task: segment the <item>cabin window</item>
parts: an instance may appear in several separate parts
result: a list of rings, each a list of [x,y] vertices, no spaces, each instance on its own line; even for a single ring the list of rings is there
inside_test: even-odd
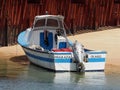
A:
[[[58,21],[53,19],[47,19],[47,26],[54,27],[58,27]]]
[[[35,27],[38,27],[45,26],[45,19],[41,19],[39,20],[35,23]]]

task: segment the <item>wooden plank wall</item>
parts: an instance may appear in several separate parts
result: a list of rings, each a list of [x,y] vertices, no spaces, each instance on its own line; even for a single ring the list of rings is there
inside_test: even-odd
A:
[[[83,0],[86,2],[84,3],[74,3],[70,1],[72,0],[40,0],[40,2],[38,3],[28,3],[28,0],[0,0],[0,41],[0,45],[4,46],[9,45],[16,43],[18,33],[31,26],[32,26],[33,21],[35,16],[45,14],[45,11],[48,11],[50,15],[51,14],[59,14],[65,16],[65,22],[69,29],[72,33],[76,33],[74,32],[79,31],[85,29],[98,29],[99,27],[112,26],[116,26],[120,25],[120,4],[116,3],[114,3],[114,0]]]

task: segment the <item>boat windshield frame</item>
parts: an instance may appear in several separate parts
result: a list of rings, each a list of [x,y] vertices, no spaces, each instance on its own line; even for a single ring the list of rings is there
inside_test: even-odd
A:
[[[64,29],[64,27],[63,18],[64,20],[63,16],[62,18],[58,16],[54,16],[56,15],[52,16],[47,16],[45,17],[46,16],[42,17],[38,16],[40,17],[35,17],[35,19],[33,25],[33,30],[39,30],[48,29],[53,30],[60,29]],[[40,21],[41,21],[41,22],[40,23]],[[48,24],[48,22],[49,22],[49,23]]]

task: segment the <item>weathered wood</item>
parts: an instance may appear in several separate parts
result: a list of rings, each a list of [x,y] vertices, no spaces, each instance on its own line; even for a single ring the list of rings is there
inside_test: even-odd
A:
[[[8,34],[6,35],[10,38],[6,39],[8,40],[8,45],[11,44],[16,43],[18,33],[22,31],[24,29],[32,26],[34,18],[36,15],[40,15],[45,14],[45,11],[48,11],[49,14],[59,14],[65,16],[65,22],[68,27],[71,31],[73,33],[75,33],[80,30],[85,29],[98,29],[99,27],[110,26],[116,26],[120,25],[120,4],[118,1],[117,3],[113,0],[82,0],[82,2],[84,1],[84,3],[79,2],[77,3],[78,0],[76,0],[76,2],[73,1],[75,0],[36,0],[40,3],[28,3],[28,0],[0,0],[0,32],[1,30],[0,37],[0,44],[6,45],[5,44],[5,30],[6,26],[8,28],[6,29]],[[5,21],[7,18],[7,26]],[[69,33],[69,30],[68,31]]]

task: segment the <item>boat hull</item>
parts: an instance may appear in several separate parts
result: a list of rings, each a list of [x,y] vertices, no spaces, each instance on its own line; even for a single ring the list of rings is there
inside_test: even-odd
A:
[[[26,54],[26,55],[31,62],[39,66],[56,71],[84,71],[82,70],[89,71],[100,71],[105,69],[105,65],[106,53],[107,52],[103,51],[89,50],[84,48],[83,45],[75,41],[75,43],[70,43],[70,42],[67,38],[65,30],[63,20],[65,18],[59,15],[45,15],[41,16],[36,16],[32,28],[29,28],[19,34],[18,38],[18,42],[23,48]]]
[[[49,52],[37,51],[29,48],[23,47],[24,50],[27,56],[31,63],[32,62],[34,64],[35,64],[41,67],[55,71],[77,71],[76,63],[74,61],[72,52]],[[101,59],[98,60],[96,61],[97,60],[89,62],[85,62],[84,61],[85,71],[104,71],[105,67],[105,62],[104,60],[100,61]],[[88,59],[90,59],[89,57]]]

